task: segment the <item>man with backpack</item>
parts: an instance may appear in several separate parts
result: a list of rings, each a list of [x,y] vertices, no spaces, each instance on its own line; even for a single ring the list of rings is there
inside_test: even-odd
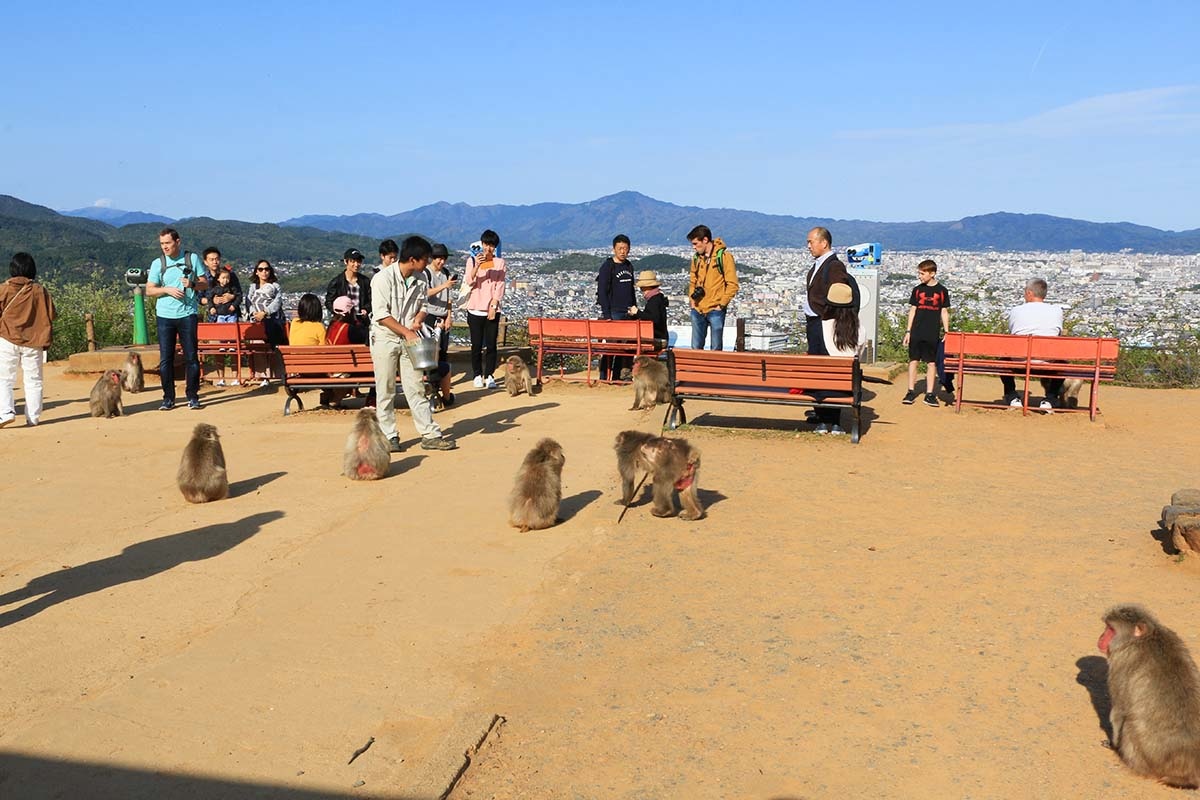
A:
[[[739,288],[734,259],[727,251],[722,238],[713,239],[711,231],[707,226],[699,225],[690,231],[687,237],[695,252],[691,263],[687,293],[691,309],[692,335],[692,349],[703,349],[707,334],[711,330],[711,350],[722,350],[723,332],[727,309]]]

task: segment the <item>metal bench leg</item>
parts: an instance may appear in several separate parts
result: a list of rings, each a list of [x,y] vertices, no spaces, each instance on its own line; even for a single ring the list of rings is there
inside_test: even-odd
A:
[[[297,411],[303,411],[303,403],[298,393],[287,387],[287,397],[284,405],[283,412],[284,416],[288,416],[290,412],[289,408],[291,403],[295,400],[297,407]]]
[[[860,426],[861,420],[859,407],[852,407],[852,413],[851,436],[851,442],[856,445],[860,439]]]

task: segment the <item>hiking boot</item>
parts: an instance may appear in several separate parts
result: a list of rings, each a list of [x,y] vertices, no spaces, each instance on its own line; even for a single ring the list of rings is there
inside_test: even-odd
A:
[[[448,408],[452,407],[455,403],[455,395],[451,392],[446,396],[442,398],[442,403],[444,408]]]
[[[421,448],[425,450],[436,450],[447,451],[457,449],[453,441],[442,437],[428,437],[421,440]]]
[[[169,411],[174,409],[175,405],[174,401],[163,401],[158,410],[163,411]]]
[[[924,404],[928,406],[935,407],[939,407],[939,404],[937,398],[934,393],[926,393],[923,400]]]
[[[402,452],[402,447],[399,440],[398,436],[393,436],[388,440],[389,444],[389,451],[395,453]]]
[[[920,394],[920,392],[916,389],[910,389],[906,394],[902,400],[902,404],[913,404]]]
[[[198,399],[192,399],[194,400],[189,400],[188,405],[190,410],[201,410],[203,407],[201,403]]]

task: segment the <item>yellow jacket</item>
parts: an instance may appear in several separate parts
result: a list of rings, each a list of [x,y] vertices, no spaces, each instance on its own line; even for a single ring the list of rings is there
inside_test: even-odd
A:
[[[734,258],[726,249],[722,238],[715,238],[713,242],[713,248],[710,256],[694,255],[691,263],[687,293],[689,301],[696,286],[704,286],[705,296],[695,305],[698,311],[704,313],[728,306],[737,292],[739,287]],[[722,254],[720,268],[715,262],[718,253]]]

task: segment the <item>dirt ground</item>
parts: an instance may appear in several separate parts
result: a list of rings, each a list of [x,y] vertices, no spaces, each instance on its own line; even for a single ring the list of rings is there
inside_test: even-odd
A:
[[[503,716],[452,792],[451,798],[1142,798],[1178,793],[1131,775],[1103,745],[1106,704],[1099,615],[1116,602],[1144,602],[1197,650],[1200,564],[1167,553],[1157,521],[1173,490],[1198,486],[1200,391],[1102,389],[1102,417],[900,405],[904,385],[878,386],[862,443],[808,433],[799,411],[770,406],[689,403],[688,439],[705,453],[699,482],[709,517],[699,522],[652,518],[644,499],[619,524],[612,438],[622,428],[657,431],[663,413],[627,412],[632,390],[551,383],[534,398],[455,386],[461,402],[436,418],[460,442],[458,452],[421,452],[408,416],[399,419],[406,446],[386,481],[356,485],[339,476],[339,453],[354,412],[307,411],[284,418],[279,390],[205,389],[206,409],[157,412],[157,390],[126,397],[128,416],[110,421],[86,416],[90,384],[49,367],[44,424],[30,430],[19,419],[0,435],[0,797],[436,798],[495,714]],[[567,455],[560,526],[521,535],[506,525],[505,499],[524,453],[543,435],[559,439]],[[229,500],[192,507],[175,490],[174,473],[191,428],[201,420],[219,426],[233,484]],[[973,378],[967,396],[999,396],[999,383]]]

